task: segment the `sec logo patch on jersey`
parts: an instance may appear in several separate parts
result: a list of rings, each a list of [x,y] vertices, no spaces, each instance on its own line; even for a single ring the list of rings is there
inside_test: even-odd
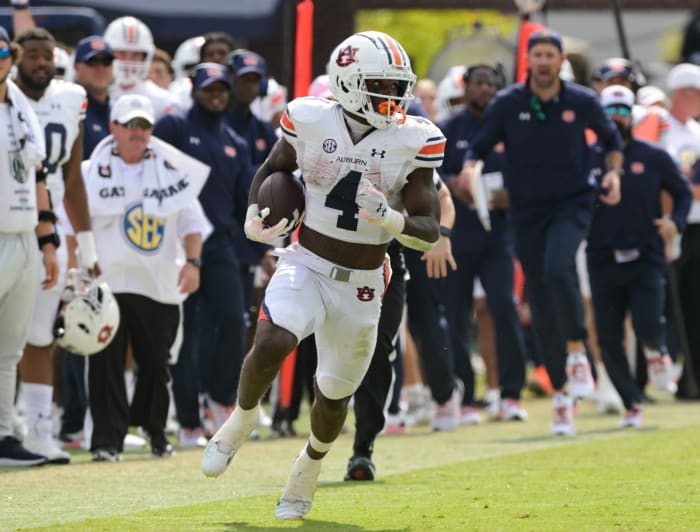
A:
[[[128,207],[123,219],[122,228],[123,235],[130,246],[134,247],[137,251],[148,254],[157,252],[160,246],[163,241],[165,229],[165,222],[162,218],[144,215],[141,202]]]

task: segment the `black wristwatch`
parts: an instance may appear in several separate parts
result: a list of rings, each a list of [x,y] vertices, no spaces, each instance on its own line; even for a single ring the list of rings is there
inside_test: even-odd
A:
[[[57,250],[60,246],[60,239],[58,233],[53,233],[38,237],[38,245],[40,250],[42,250],[44,245],[51,243],[54,245]]]
[[[202,265],[202,260],[199,258],[188,258],[187,257],[186,262],[193,264],[196,267],[200,269],[201,269]]]
[[[451,236],[451,229],[445,226],[441,225],[440,224],[439,230],[439,234],[446,237],[450,238]]]

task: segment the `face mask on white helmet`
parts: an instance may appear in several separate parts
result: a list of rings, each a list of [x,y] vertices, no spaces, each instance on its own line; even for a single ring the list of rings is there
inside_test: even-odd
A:
[[[76,269],[72,269],[67,272],[67,285],[62,295],[59,309],[54,324],[54,335],[59,346],[73,353],[87,356],[92,355],[106,348],[111,342],[116,334],[120,321],[120,313],[117,301],[106,283],[99,283],[88,276],[86,272]]]
[[[180,79],[189,75],[194,66],[200,64],[200,54],[201,48],[205,41],[204,36],[196,36],[188,39],[182,42],[175,51],[171,65],[173,67],[175,79]]]
[[[147,78],[155,51],[155,46],[151,32],[143,22],[131,16],[126,16],[114,20],[107,27],[104,34],[104,39],[112,48],[117,56],[119,52],[137,52],[143,54],[143,60],[126,60],[115,58],[113,65],[114,79],[116,84],[122,87],[128,87]]]
[[[457,65],[450,68],[445,76],[438,85],[436,93],[435,104],[437,111],[437,120],[441,120],[466,108],[465,88],[463,76],[466,71],[466,66]]]
[[[369,31],[356,34],[344,40],[332,53],[329,64],[329,75],[331,92],[335,98],[346,111],[362,117],[372,126],[378,129],[384,129],[390,126],[394,121],[401,120],[398,115],[405,116],[405,111],[413,98],[412,89],[417,77],[412,72],[409,58],[402,46],[390,36],[380,32]],[[367,88],[367,79],[394,80],[398,82],[399,89],[396,96],[370,92]],[[381,112],[374,108],[372,97],[384,100],[380,106]]]

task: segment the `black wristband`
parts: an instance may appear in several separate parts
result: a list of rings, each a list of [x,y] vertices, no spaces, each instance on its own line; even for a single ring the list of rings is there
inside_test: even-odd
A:
[[[54,245],[57,250],[60,246],[60,239],[58,233],[53,233],[38,237],[38,245],[40,250],[42,250],[44,245],[51,243]]]
[[[40,210],[38,213],[38,222],[49,222],[53,224],[57,224],[57,217],[53,211],[49,210]]]
[[[194,265],[196,267],[200,269],[201,269],[202,265],[202,260],[199,258],[187,258],[186,261],[187,262]]]
[[[451,236],[452,230],[446,226],[440,225],[439,230],[439,234],[446,237],[450,238]]]

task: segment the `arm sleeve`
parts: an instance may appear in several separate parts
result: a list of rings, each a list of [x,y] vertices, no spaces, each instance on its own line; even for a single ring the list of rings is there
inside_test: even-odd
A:
[[[198,199],[194,199],[189,206],[180,211],[177,221],[177,228],[178,236],[182,239],[189,234],[198,233],[202,234],[202,241],[203,243],[212,231],[212,226],[206,216]]]
[[[290,117],[292,112],[289,103],[285,108],[280,121],[280,128],[282,133],[284,137],[296,150],[297,146],[297,136],[296,127]]]

